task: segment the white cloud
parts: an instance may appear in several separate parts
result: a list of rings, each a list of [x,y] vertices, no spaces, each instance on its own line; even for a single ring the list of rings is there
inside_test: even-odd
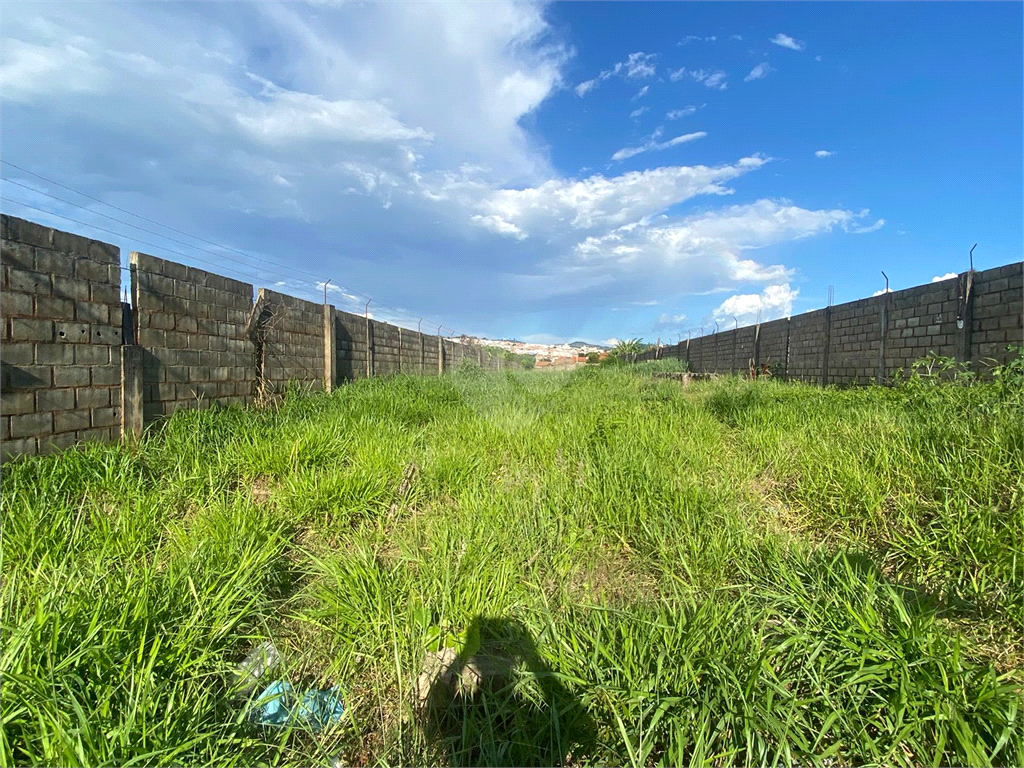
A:
[[[277,263],[282,274],[252,269],[248,279],[318,300],[315,280],[344,275],[344,284],[388,303],[501,334],[501,325],[532,316],[549,327],[522,327],[522,333],[550,331],[576,337],[571,319],[590,308],[602,317],[608,308],[680,291],[758,290],[789,279],[784,255],[760,256],[756,250],[835,230],[854,231],[864,217],[848,211],[806,210],[788,202],[767,200],[721,209],[733,181],[764,166],[768,159],[752,155],[717,165],[672,165],[616,175],[567,178],[555,170],[529,116],[560,88],[570,49],[547,22],[543,3],[495,1],[487,4],[241,4],[227,14],[208,4],[62,4],[5,6],[0,65],[3,69],[4,154],[43,174],[137,212]],[[642,53],[597,76],[584,94],[615,75],[633,82],[654,75],[656,57]],[[646,152],[703,136],[691,133],[666,140],[659,132]],[[700,214],[679,215],[677,205],[705,195]],[[301,269],[315,274],[299,292],[291,275]],[[712,72],[696,73],[695,81],[723,85]],[[357,304],[354,291],[331,300]],[[133,104],[132,121],[124,120],[125,103]]]
[[[706,86],[713,89],[723,90],[727,89],[726,74],[724,71],[718,69],[714,70],[707,70],[703,69],[695,70],[689,70],[683,68],[670,72],[670,80],[677,81],[687,75],[697,82],[701,82]]]
[[[657,325],[664,326],[677,326],[683,323],[687,319],[687,315],[683,314],[678,314],[662,313],[657,320]]]
[[[885,224],[885,219],[881,218],[869,226],[861,226],[853,223],[848,229],[848,231],[854,234],[862,234],[876,231],[882,228]]]
[[[672,110],[666,113],[666,118],[670,120],[676,120],[696,113],[697,109],[695,106],[691,105],[681,109]]]
[[[883,295],[887,293],[891,293],[894,292],[890,289],[886,288],[882,289],[876,291],[872,293],[872,297],[875,297]]]
[[[649,110],[649,106],[643,106],[630,113],[630,117],[634,119],[638,118],[647,111]]]
[[[623,68],[627,77],[632,78],[640,78],[653,76],[656,72],[656,68],[652,62],[656,58],[656,54],[645,54],[641,52],[630,53],[625,63],[616,63],[613,73],[618,74]]]
[[[802,41],[798,41],[787,35],[780,33],[770,39],[770,42],[782,47],[797,51],[802,51],[806,45]]]
[[[958,277],[958,274],[954,272],[950,272],[943,275],[933,277],[931,281],[933,283],[940,282]]]
[[[493,214],[488,216],[476,215],[471,216],[472,221],[496,234],[513,236],[517,239],[525,239],[528,235],[514,224],[506,221],[499,216]]]
[[[653,134],[649,140],[639,147],[627,148],[620,149],[613,154],[611,159],[617,161],[623,160],[648,151],[658,151],[666,149],[701,138],[704,138],[707,134],[703,131],[686,134],[678,136],[664,142],[659,142],[656,140],[660,133],[660,129]]]
[[[724,195],[732,193],[723,183],[760,168],[768,160],[755,156],[740,159],[734,164],[714,167],[702,166],[671,166],[631,172],[612,178],[595,175],[583,180],[553,179],[532,188],[483,190],[478,187],[458,187],[444,199],[479,209],[481,214],[497,216],[531,235],[535,231],[570,237],[573,230],[610,229],[626,226],[637,227],[640,222],[672,205],[700,195]]]
[[[751,251],[840,229],[845,230],[862,215],[843,210],[806,210],[784,201],[760,200],[754,203],[678,218],[645,217],[642,221],[588,236],[576,244],[573,256],[555,259],[549,266],[547,277],[520,281],[522,289],[547,291],[550,296],[587,291],[613,291],[619,298],[650,294],[653,285],[661,294],[709,292],[745,283],[776,285],[789,281],[793,271],[780,264],[764,264],[752,258]]]
[[[824,150],[819,150],[814,153],[817,158],[826,158],[832,156],[835,152]]]
[[[634,101],[638,100],[647,94],[649,90],[649,86],[645,84],[632,99]]]
[[[642,52],[635,52],[630,54],[625,62],[618,62],[610,69],[601,71],[597,77],[578,84],[574,90],[579,97],[583,97],[600,83],[614,76],[620,76],[633,79],[653,76],[656,72],[656,67],[653,62],[657,58],[656,54],[646,54]],[[648,90],[645,86],[636,98],[640,97]]]
[[[680,46],[686,45],[692,42],[714,42],[718,40],[717,36],[704,36],[706,37],[691,35],[687,35],[683,39],[676,44]]]
[[[743,79],[746,82],[765,78],[768,74],[774,70],[769,64],[768,62],[763,62],[754,67],[748,75]]]
[[[712,318],[720,322],[735,320],[740,326],[753,324],[759,321],[765,322],[791,315],[793,302],[799,293],[799,289],[792,289],[789,283],[769,285],[759,294],[739,294],[731,296],[712,311]]]

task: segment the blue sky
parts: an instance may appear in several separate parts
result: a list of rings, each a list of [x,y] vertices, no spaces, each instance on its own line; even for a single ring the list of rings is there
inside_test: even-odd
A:
[[[375,316],[433,330],[536,340],[684,339],[688,329],[779,317],[823,306],[833,284],[836,304],[879,291],[884,268],[896,289],[967,269],[967,252],[976,241],[975,267],[984,268],[1021,260],[1023,199],[1022,4],[522,3],[495,3],[4,4],[0,21],[0,147],[3,211],[115,242],[124,250],[145,250],[313,299],[329,277],[333,304],[360,312],[368,295]],[[41,176],[202,239],[195,241],[42,180]]]

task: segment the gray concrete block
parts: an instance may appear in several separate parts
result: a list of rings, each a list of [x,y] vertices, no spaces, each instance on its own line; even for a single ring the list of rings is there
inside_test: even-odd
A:
[[[0,415],[5,417],[30,413],[35,412],[35,399],[33,391],[4,391],[0,393]]]
[[[84,409],[54,413],[54,432],[59,433],[73,432],[90,428],[90,416],[89,411]]]
[[[75,389],[76,405],[76,409],[104,407],[111,405],[111,389],[100,387],[83,387]]]
[[[34,298],[32,294],[9,291],[4,291],[0,300],[0,308],[2,308],[3,316],[7,318],[14,317],[30,317],[37,316],[35,308]],[[35,300],[50,298],[50,297],[35,297]],[[52,316],[44,314],[43,317]]]
[[[90,285],[88,281],[70,277],[66,277],[54,276],[52,281],[53,285],[53,295],[69,299],[87,301],[90,295]]]
[[[46,412],[44,413],[37,413],[14,415],[10,417],[10,434],[13,439],[49,434],[53,432],[53,413]]]
[[[114,427],[120,425],[120,407],[118,406],[91,409],[91,415],[92,427]]]
[[[47,411],[67,411],[75,408],[75,393],[73,389],[42,389],[36,391],[36,411],[40,412]]]
[[[10,322],[10,338],[14,341],[39,341],[48,342],[53,340],[54,327],[53,320],[28,318],[12,318]]]
[[[69,345],[57,343],[41,343],[36,345],[35,354],[35,363],[42,365],[72,365],[74,362],[74,348]]]
[[[50,275],[44,273],[10,267],[7,273],[7,288],[11,291],[18,291],[33,294],[47,294],[51,292],[52,284]]]
[[[78,365],[106,365],[110,363],[110,348],[105,345],[81,344],[75,346],[75,363]]]

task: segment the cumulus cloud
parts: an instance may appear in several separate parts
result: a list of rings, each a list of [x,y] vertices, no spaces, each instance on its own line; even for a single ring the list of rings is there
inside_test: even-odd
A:
[[[769,64],[768,62],[763,62],[754,67],[748,75],[744,79],[745,82],[766,78],[768,74],[774,70]]]
[[[486,4],[241,4],[228,13],[210,4],[13,5],[4,9],[2,154],[24,166],[118,205],[279,265],[223,268],[225,273],[322,301],[322,282],[331,276],[332,302],[363,305],[357,293],[375,296],[375,306],[410,307],[447,325],[474,325],[489,335],[548,331],[576,338],[600,338],[611,331],[576,332],[575,318],[677,291],[757,290],[789,280],[783,258],[758,256],[757,249],[837,230],[852,231],[867,219],[851,211],[807,210],[787,201],[759,200],[742,206],[718,207],[734,181],[765,166],[767,157],[722,158],[710,165],[671,165],[607,176],[568,177],[554,168],[529,116],[560,88],[571,50],[547,22],[543,3],[497,1]],[[594,78],[582,95],[615,75],[632,82],[655,75],[655,56],[638,53]],[[703,133],[664,139],[660,132],[645,153],[693,140]],[[84,228],[83,233],[133,248],[128,232],[122,240]],[[681,204],[703,196],[700,212],[678,213]],[[4,208],[31,217],[8,198]],[[56,209],[88,221],[89,212]],[[298,270],[313,274],[305,283],[291,276]],[[692,79],[713,82],[713,71]]]
[[[630,113],[630,117],[634,119],[639,118],[643,114],[650,109],[649,106],[643,106],[635,110]]]
[[[452,200],[479,208],[482,215],[494,215],[530,234],[555,232],[573,237],[573,230],[616,229],[625,226],[632,227],[671,206],[700,195],[726,195],[732,192],[724,183],[762,167],[768,160],[757,156],[750,156],[731,164],[716,166],[673,166],[630,172],[611,178],[595,175],[583,180],[553,179],[534,187],[523,189],[498,189],[485,192],[479,188],[461,189]]]
[[[819,150],[814,153],[817,158],[826,158],[831,156],[835,153],[830,151],[824,150]]]
[[[703,138],[707,135],[704,131],[690,133],[678,136],[663,142],[657,141],[661,134],[660,127],[642,146],[638,147],[620,149],[613,154],[611,159],[617,161],[623,160],[648,151],[659,151],[698,139]]]
[[[802,51],[806,47],[804,43],[784,34],[780,33],[770,39],[770,42],[782,47],[797,51]]]
[[[720,322],[736,320],[741,325],[749,325],[760,321],[765,322],[791,315],[793,302],[799,293],[799,289],[792,289],[789,283],[766,286],[760,293],[748,294],[737,294],[729,297],[712,311],[712,318]]]
[[[642,87],[632,99],[634,101],[638,100],[647,94],[650,86],[646,85]]]
[[[940,282],[958,277],[958,274],[954,272],[949,272],[943,275],[932,277],[931,283],[935,283]]]
[[[696,113],[697,109],[694,105],[690,105],[681,109],[672,110],[666,113],[666,118],[670,120],[676,120]]]

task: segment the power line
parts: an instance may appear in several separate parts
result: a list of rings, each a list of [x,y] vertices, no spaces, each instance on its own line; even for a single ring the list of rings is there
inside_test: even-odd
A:
[[[266,272],[278,277],[290,278],[294,275],[277,271],[282,265],[203,238],[140,215],[48,178],[5,160],[0,159],[1,163],[111,208],[172,231],[228,251],[239,254],[249,259],[273,266],[275,270],[261,268]],[[261,269],[256,266],[165,235],[102,213],[36,188],[8,178],[7,182],[32,192],[37,193],[87,212],[179,244],[249,268]],[[163,246],[141,240],[129,235],[84,222],[16,200],[10,199],[15,203],[40,212],[45,213],[154,247],[221,269],[221,265]],[[412,317],[408,313],[391,306],[377,303],[378,308],[389,310],[399,317],[404,316],[411,323]],[[340,290],[356,297],[371,298],[370,296],[335,282]],[[313,277],[322,286],[323,278],[305,270],[297,269],[293,271]]]
[[[0,159],[1,163],[111,208],[185,236],[243,256],[254,261],[265,263],[277,268],[283,268],[281,264],[249,254],[240,250],[214,242],[133,212],[46,177],[5,160]],[[5,179],[10,183],[94,214],[177,243],[247,267],[254,266],[179,240],[138,226],[96,211],[11,179]],[[378,302],[377,306],[383,309],[389,310],[399,316],[405,315],[411,321],[411,316],[402,310]],[[341,290],[355,296],[370,299],[370,296],[335,282]],[[297,268],[295,271],[313,278],[323,284],[322,276]],[[292,277],[279,272],[273,272],[277,277]]]

